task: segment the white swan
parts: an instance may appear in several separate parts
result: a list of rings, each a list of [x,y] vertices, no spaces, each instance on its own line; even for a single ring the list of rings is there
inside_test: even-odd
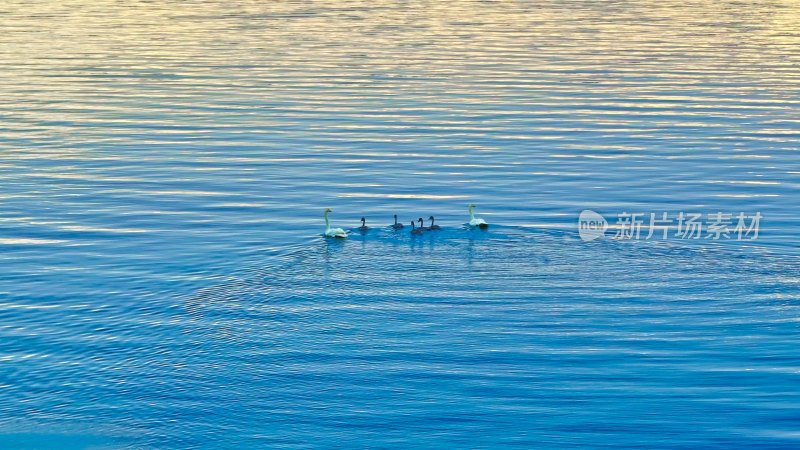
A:
[[[326,208],[324,215],[326,225],[325,234],[326,237],[342,238],[346,238],[347,236],[346,232],[340,228],[331,228],[329,224],[328,214],[332,209]]]
[[[484,229],[488,227],[488,223],[484,219],[475,217],[473,210],[475,206],[474,204],[469,204],[469,210],[470,218],[469,225],[473,227],[478,227]]]

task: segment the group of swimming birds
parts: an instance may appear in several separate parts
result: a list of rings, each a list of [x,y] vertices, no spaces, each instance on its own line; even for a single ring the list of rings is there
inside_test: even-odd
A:
[[[326,226],[324,236],[332,238],[347,238],[347,233],[341,228],[331,228],[329,221],[328,214],[332,212],[330,208],[326,208],[324,214]],[[410,221],[412,228],[410,234],[417,235],[421,234],[425,231],[439,230],[443,229],[438,225],[434,225],[434,216],[429,216],[430,226],[425,228],[423,218],[418,218],[419,226],[416,226],[415,221]],[[488,228],[488,223],[484,219],[475,217],[473,211],[475,204],[469,204],[468,207],[470,218],[468,226],[484,229]],[[361,232],[365,232],[371,228],[366,225],[366,220],[363,216],[361,219],[362,225],[356,229]],[[393,229],[398,230],[404,228],[403,224],[397,222],[397,216],[395,213],[394,218],[394,224],[389,226]]]

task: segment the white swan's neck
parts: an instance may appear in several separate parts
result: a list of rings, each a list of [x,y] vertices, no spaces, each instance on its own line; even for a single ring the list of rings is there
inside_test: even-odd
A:
[[[328,214],[327,210],[324,214],[325,221],[326,225],[326,232],[330,229],[328,215]]]
[[[474,215],[473,208],[471,205],[469,208],[470,220],[474,220],[475,219]]]

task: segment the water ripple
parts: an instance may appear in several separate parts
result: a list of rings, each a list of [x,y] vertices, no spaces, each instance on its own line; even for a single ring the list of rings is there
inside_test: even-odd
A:
[[[151,447],[468,446],[633,446],[796,446],[797,300],[798,173],[800,81],[800,4],[789,0],[656,1],[424,2],[293,0],[285,2],[8,0],[0,4],[0,378],[0,428],[5,446]],[[578,213],[587,208],[608,214],[691,210],[762,213],[765,225],[758,242],[709,244],[604,241],[584,244],[572,233]],[[375,230],[342,243],[321,243],[322,209],[332,207],[334,223],[353,230],[363,215]],[[396,214],[404,221],[432,215],[447,231],[418,238],[384,229]],[[470,201],[497,226],[482,234],[462,229]]]

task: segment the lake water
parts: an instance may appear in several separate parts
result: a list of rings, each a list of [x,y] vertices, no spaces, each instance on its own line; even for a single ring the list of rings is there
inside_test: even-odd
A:
[[[800,4],[793,0],[721,1],[318,1],[6,1],[0,4],[0,444],[4,448],[480,447],[797,447],[800,443],[800,241]],[[598,211],[613,223],[620,212],[762,214],[758,240],[580,240],[576,224],[582,209]],[[395,213],[405,222],[434,214],[444,230],[415,237],[386,228]],[[341,242],[324,240],[322,211],[329,206],[333,225],[354,230],[363,215],[374,229]],[[493,225],[486,231],[465,229],[468,202]]]

